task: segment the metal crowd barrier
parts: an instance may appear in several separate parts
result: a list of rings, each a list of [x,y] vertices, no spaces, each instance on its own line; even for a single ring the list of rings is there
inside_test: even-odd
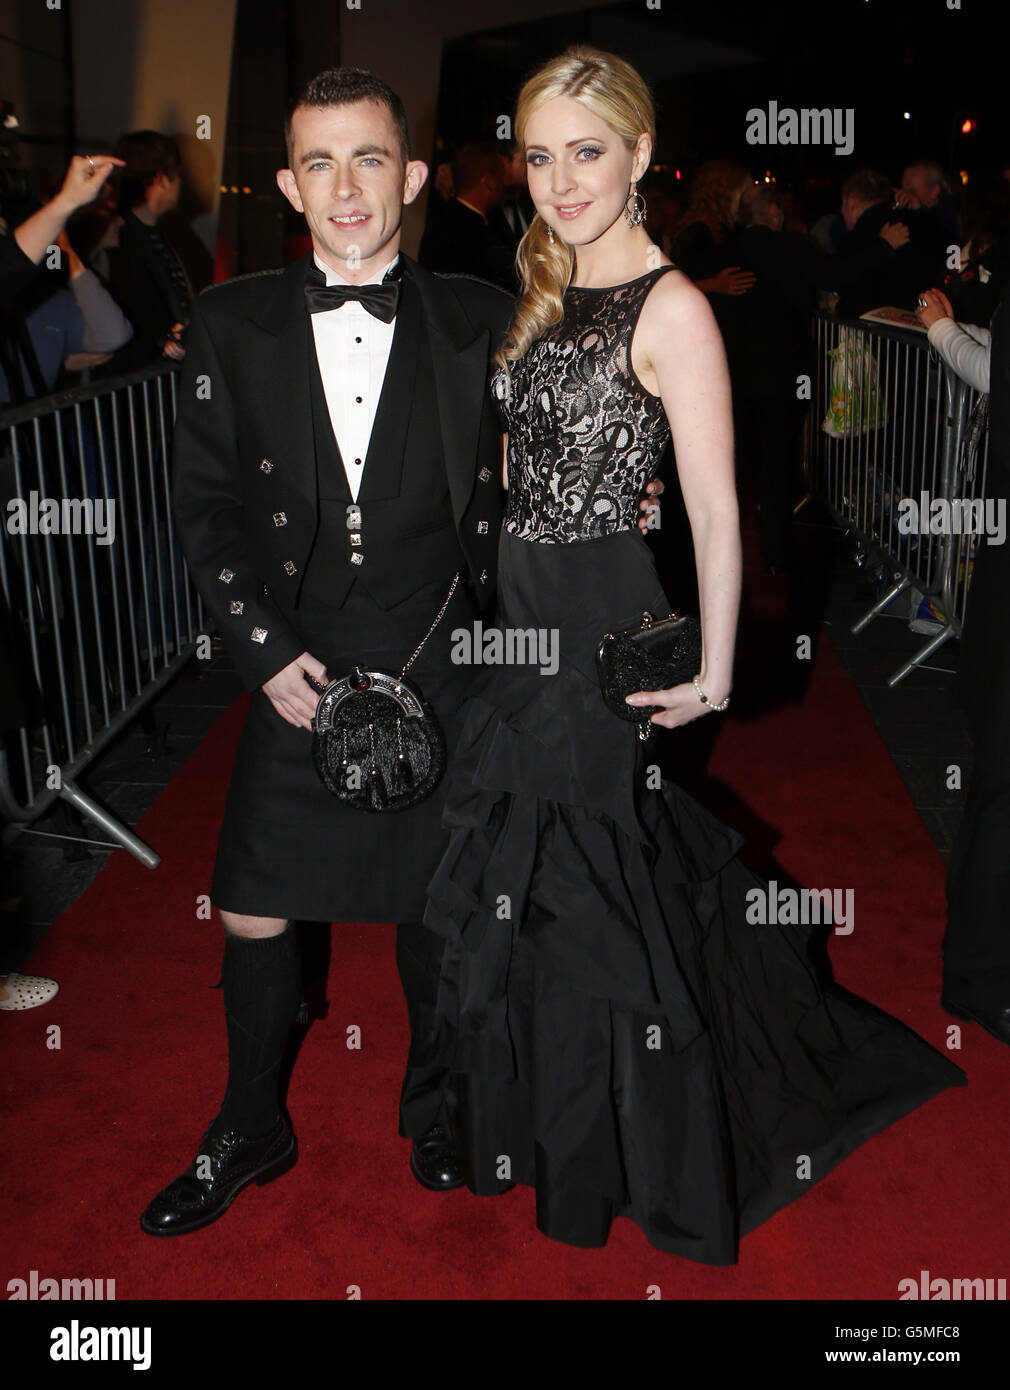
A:
[[[839,524],[889,567],[892,583],[850,629],[857,634],[911,586],[930,599],[944,626],[888,678],[892,687],[960,632],[979,535],[969,529],[985,506],[988,457],[988,430],[980,437],[974,471],[965,468],[965,444],[971,413],[979,397],[938,356],[923,333],[862,320],[848,321],[820,313],[814,318],[818,366],[804,453],[808,492],[825,502]],[[944,502],[950,526],[934,535],[928,511],[922,517],[922,497]],[[913,500],[919,510],[917,529],[910,529],[899,508],[905,498]]]
[[[160,691],[194,653],[204,622],[202,602],[190,579],[174,530],[170,501],[171,438],[178,390],[178,368],[165,364],[0,411],[0,500],[5,518],[0,538],[0,585],[6,641],[28,715],[0,744],[0,809],[6,842],[29,827],[61,797],[150,868],[160,857],[130,829],[79,787],[75,779]]]

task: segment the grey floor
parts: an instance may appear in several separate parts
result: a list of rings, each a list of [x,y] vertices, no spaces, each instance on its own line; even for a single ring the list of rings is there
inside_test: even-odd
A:
[[[962,767],[962,788],[966,786],[971,766],[971,743],[958,701],[955,673],[957,642],[946,643],[925,667],[889,689],[886,678],[928,640],[908,630],[908,613],[881,616],[857,637],[849,628],[877,597],[869,567],[854,564],[852,542],[810,507],[802,509],[795,528],[800,550],[800,584],[807,576],[824,586],[823,627],[861,695],[921,817],[942,856],[950,854],[965,792],[947,790],[947,767],[954,762]],[[211,661],[192,661],[152,704],[142,726],[139,719],[79,780],[83,788],[126,823],[135,824],[188,759],[219,715],[241,693],[241,685],[220,643],[216,642]],[[47,930],[86,889],[112,853],[126,852],[62,837],[103,838],[60,807],[15,839],[2,855],[0,970],[22,968]]]

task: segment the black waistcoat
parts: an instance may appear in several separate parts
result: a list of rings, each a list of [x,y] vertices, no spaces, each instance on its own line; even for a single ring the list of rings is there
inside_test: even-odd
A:
[[[298,597],[298,607],[333,609],[343,605],[352,589],[363,592],[384,611],[438,582],[448,583],[455,570],[466,568],[454,521],[443,453],[434,379],[419,295],[408,277],[404,277],[391,349],[363,469],[357,502],[353,502],[326,404],[311,325],[309,364],[318,489],[319,526]]]

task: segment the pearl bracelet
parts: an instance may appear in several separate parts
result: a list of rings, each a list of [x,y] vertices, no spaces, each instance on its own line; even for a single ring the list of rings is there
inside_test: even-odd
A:
[[[692,682],[701,702],[710,706],[713,710],[720,711],[724,710],[728,707],[731,696],[727,695],[722,702],[717,703],[710,700],[703,692],[700,686],[698,674],[692,677]]]

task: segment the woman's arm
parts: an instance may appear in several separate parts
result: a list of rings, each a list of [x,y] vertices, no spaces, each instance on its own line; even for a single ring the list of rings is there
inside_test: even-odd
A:
[[[57,239],[57,243],[66,258],[70,287],[84,320],[85,329],[81,346],[82,354],[104,356],[112,353],[132,338],[132,326],[94,272],[84,265],[74,250],[64,230]],[[64,365],[72,369],[68,360]]]
[[[72,158],[62,186],[54,198],[18,226],[13,235],[20,248],[31,261],[38,265],[51,245],[55,244],[58,236],[73,212],[93,201],[114,167],[124,165],[124,160],[112,156],[100,155],[90,159],[86,156],[76,156]]]
[[[934,288],[922,292],[916,314],[919,321],[927,330],[929,341],[948,366],[973,389],[988,394],[990,387],[990,367],[991,335],[989,329],[973,325],[964,327],[956,322],[951,302],[941,290]]]
[[[730,691],[742,577],[742,552],[735,478],[732,412],[729,375],[720,331],[704,294],[678,273],[665,274],[647,298],[632,344],[632,365],[646,388],[660,395],[670,425],[679,478],[694,541],[700,601],[703,650],[699,684],[710,701],[719,704]],[[653,716],[653,723],[672,728],[708,712],[690,681],[667,691],[631,697],[631,704],[663,704],[667,709]]]

